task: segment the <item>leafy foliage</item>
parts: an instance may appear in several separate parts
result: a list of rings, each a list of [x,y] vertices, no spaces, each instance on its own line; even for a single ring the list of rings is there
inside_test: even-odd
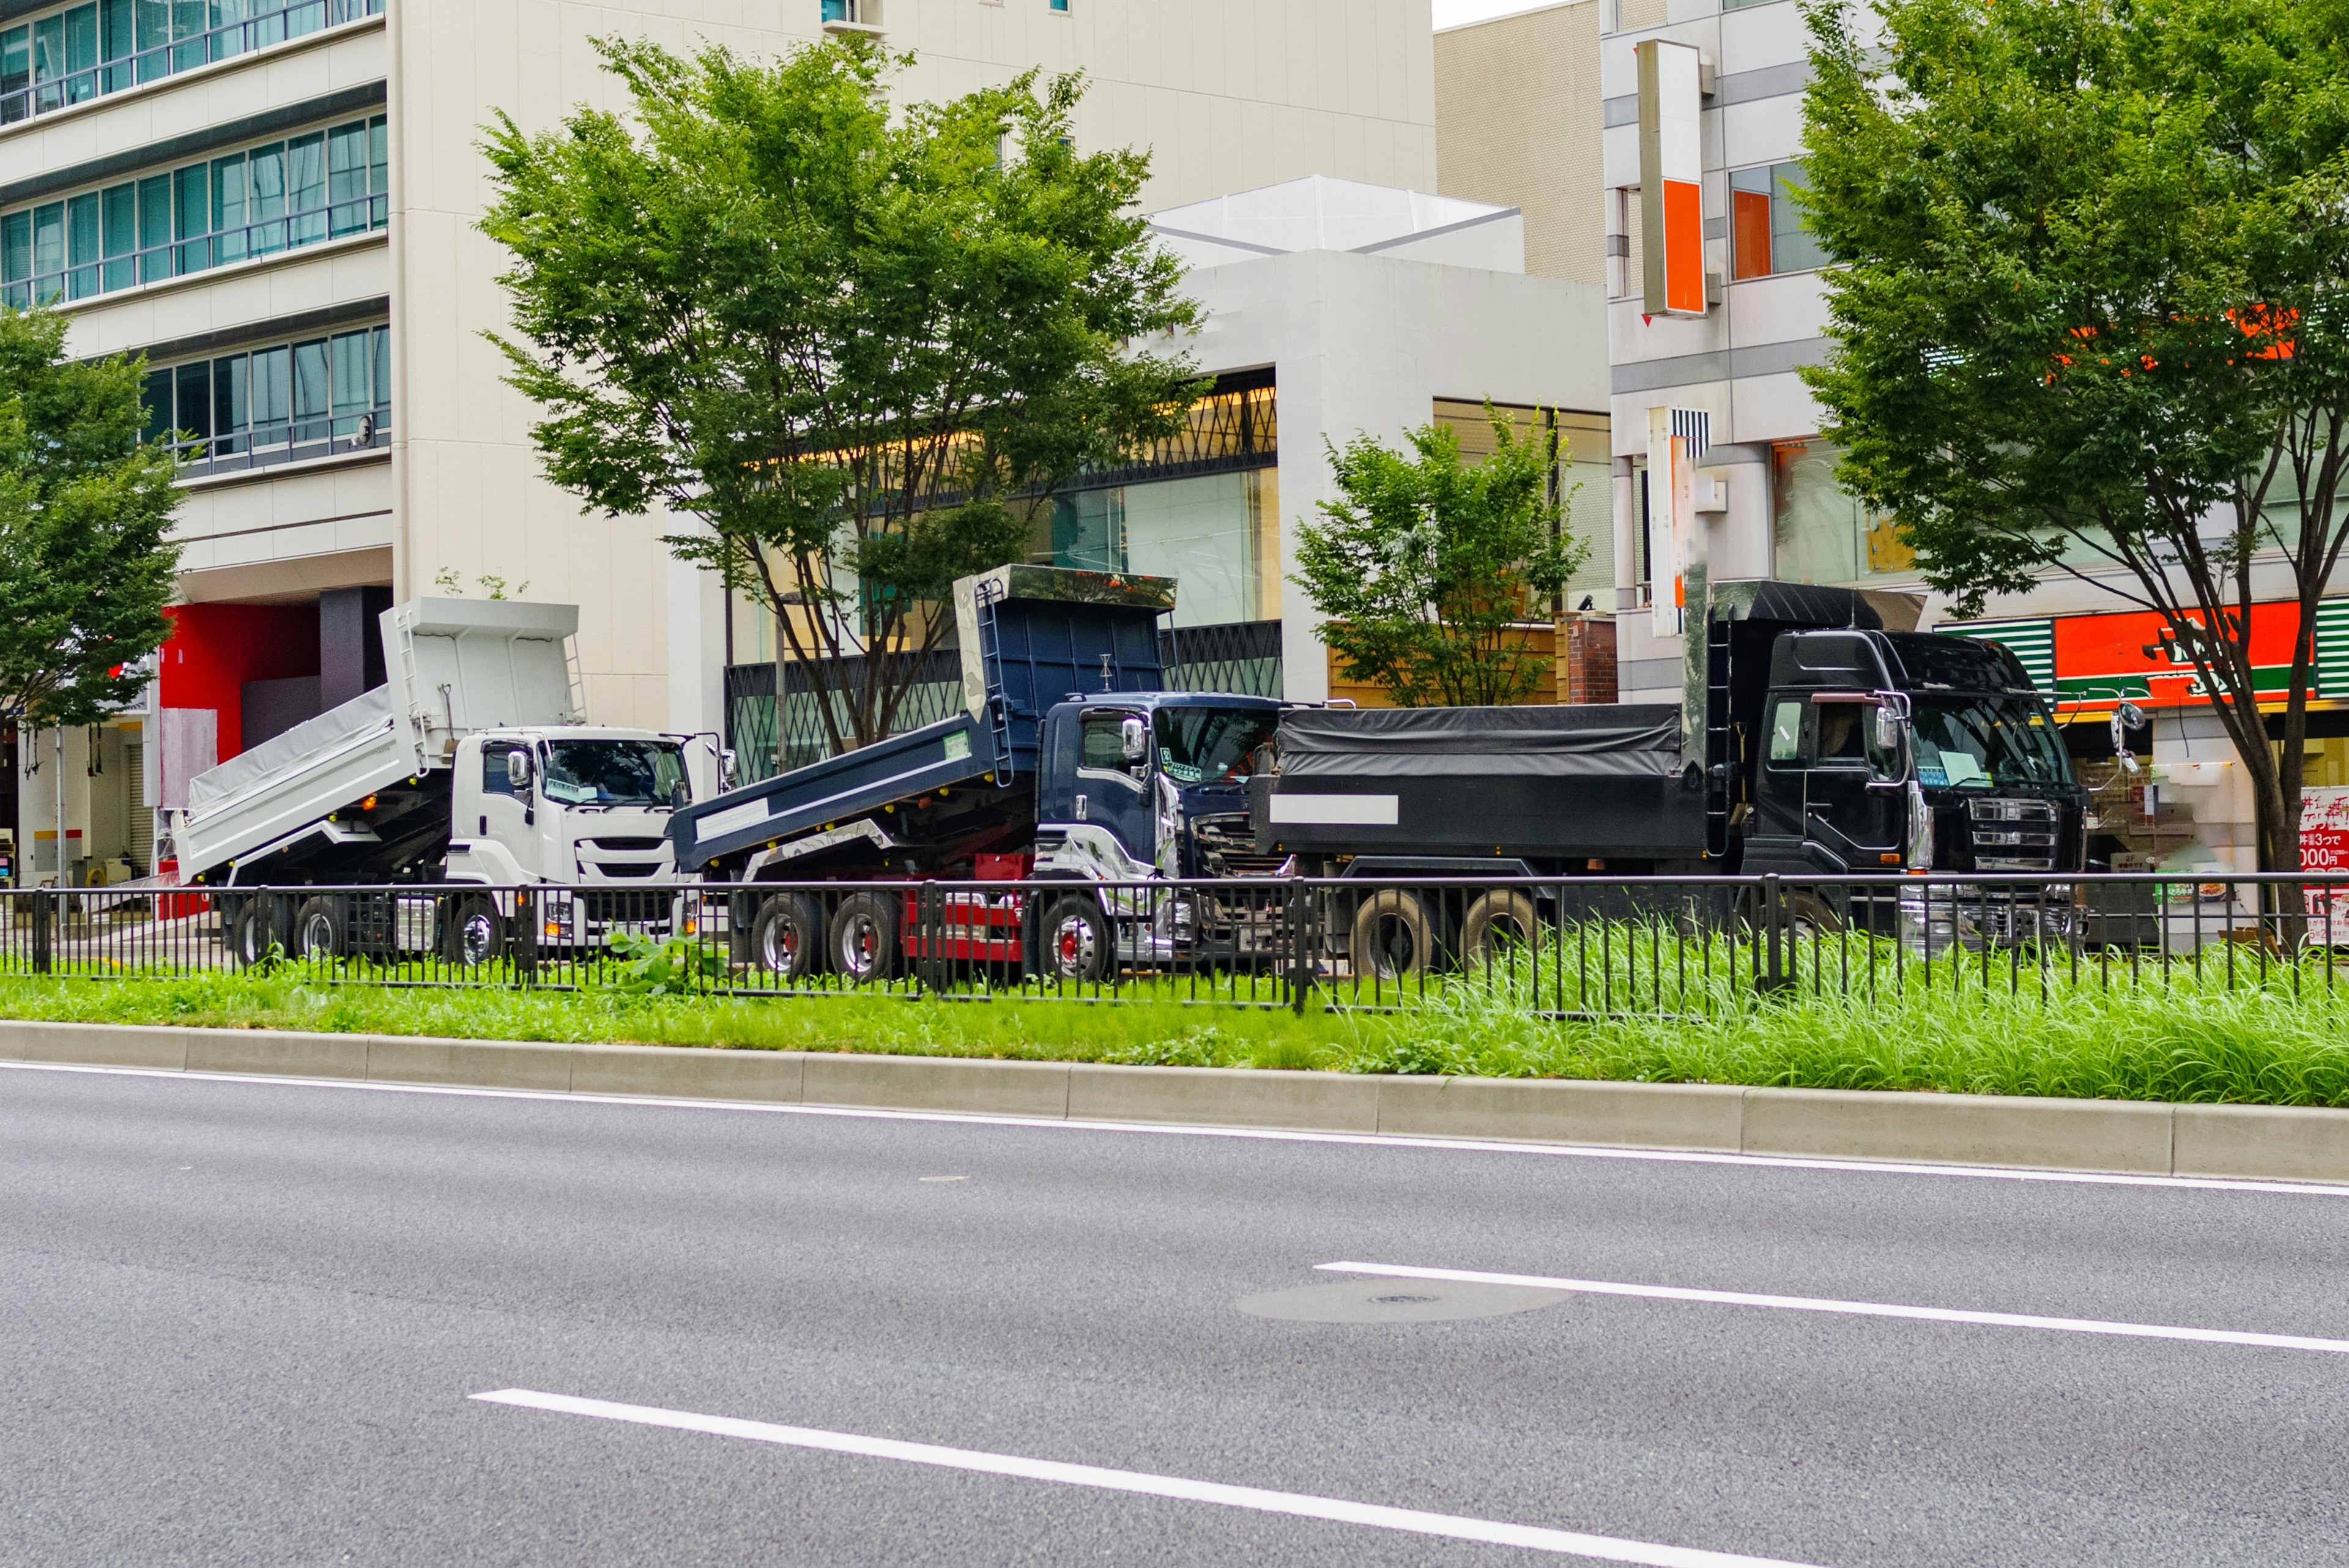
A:
[[[529,138],[503,117],[486,145],[500,194],[482,224],[515,258],[506,276],[520,341],[502,339],[514,384],[547,410],[533,431],[549,477],[612,515],[667,508],[706,524],[667,543],[768,607],[792,658],[807,662],[835,749],[890,733],[900,703],[952,622],[939,607],[954,578],[1026,556],[1039,506],[1078,470],[1174,431],[1201,389],[1183,358],[1135,348],[1193,322],[1176,260],[1153,248],[1133,204],[1148,170],[1143,153],[1075,151],[1071,124],[1082,80],[1028,74],[944,104],[891,109],[885,83],[902,60],[853,36],[802,48],[768,64],[710,47],[686,59],[645,41],[596,45],[632,98],[629,118],[581,109],[558,131]]]
[[[150,676],[142,664],[171,634],[163,609],[174,591],[178,550],[165,537],[175,504],[172,461],[162,448],[140,443],[145,418],[139,396],[145,361],[119,357],[88,364],[68,360],[64,352],[65,320],[54,312],[0,309],[0,713],[33,728],[86,725],[137,700]]]
[[[2333,0],[2054,0],[2016,6],[1986,0],[1878,0],[1867,23],[1833,3],[1811,9],[1816,72],[1807,98],[1807,223],[1839,265],[1826,275],[1836,346],[1826,365],[1805,371],[1846,451],[1844,478],[1897,521],[1931,582],[1970,613],[2056,570],[2159,613],[2233,741],[2255,790],[2263,869],[2297,868],[2299,792],[2316,610],[2349,538],[2349,8]],[[2281,758],[2269,747],[2250,641],[2251,605],[2281,597],[2298,605]]]
[[[1413,457],[1362,436],[1330,454],[1340,498],[1319,505],[1326,520],[1299,528],[1297,582],[1326,618],[1321,636],[1357,677],[1376,685],[1400,706],[1497,704],[1523,701],[1543,682],[1551,661],[1526,646],[1519,627],[1536,596],[1555,593],[1581,564],[1589,546],[1560,532],[1562,503],[1547,498],[1552,462],[1540,437],[1517,432],[1487,404],[1497,449],[1480,464],[1466,463],[1453,427],[1435,423],[1407,433]]]
[[[612,933],[607,941],[609,959],[597,971],[596,988],[621,994],[659,996],[702,993],[725,976],[724,958],[718,950],[686,936],[659,940],[644,934],[624,930]]]

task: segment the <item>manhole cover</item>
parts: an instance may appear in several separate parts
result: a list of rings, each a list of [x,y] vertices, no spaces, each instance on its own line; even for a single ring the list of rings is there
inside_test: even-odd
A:
[[[1395,1280],[1367,1279],[1310,1285],[1247,1295],[1236,1302],[1239,1312],[1257,1317],[1296,1322],[1345,1324],[1412,1323],[1485,1318],[1557,1305],[1569,1293],[1537,1287],[1483,1283],[1410,1282],[1405,1289]]]

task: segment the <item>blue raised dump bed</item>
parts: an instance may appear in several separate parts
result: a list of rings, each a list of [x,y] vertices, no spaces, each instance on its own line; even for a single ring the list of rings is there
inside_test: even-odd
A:
[[[677,813],[670,826],[680,870],[693,873],[787,839],[939,790],[975,785],[1005,792],[1033,789],[1043,715],[1071,696],[1160,691],[1164,680],[1157,619],[1174,607],[1174,583],[1169,579],[1014,565],[957,582],[955,598],[965,710],[951,719],[737,789]]]

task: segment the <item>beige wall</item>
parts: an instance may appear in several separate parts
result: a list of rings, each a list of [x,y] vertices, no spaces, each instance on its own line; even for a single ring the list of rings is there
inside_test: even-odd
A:
[[[1599,78],[1599,0],[1579,0],[1433,35],[1439,193],[1520,207],[1525,218],[1526,270],[1533,274],[1600,284],[1605,282],[1601,161],[1601,104]]]
[[[817,0],[675,0],[655,16],[634,5],[482,4],[482,0],[393,0],[392,138],[397,507],[402,596],[424,589],[442,569],[529,582],[529,597],[579,604],[582,658],[592,716],[605,722],[700,724],[714,716],[680,712],[667,676],[668,650],[706,642],[667,624],[671,607],[698,601],[670,578],[659,520],[582,517],[576,500],[542,482],[528,435],[533,409],[498,379],[502,363],[481,334],[505,324],[505,301],[493,284],[502,257],[472,226],[490,195],[476,129],[502,107],[530,130],[550,126],[579,101],[613,106],[617,96],[587,44],[591,36],[639,33],[682,49],[705,37],[747,52],[772,51],[819,36]],[[1435,180],[1432,45],[1427,0],[1074,0],[1071,14],[1054,16],[1041,0],[882,0],[885,43],[918,57],[896,89],[909,100],[949,97],[1026,68],[1085,69],[1093,82],[1078,120],[1082,143],[1149,145],[1156,157],[1145,209],[1318,172],[1425,190]]]

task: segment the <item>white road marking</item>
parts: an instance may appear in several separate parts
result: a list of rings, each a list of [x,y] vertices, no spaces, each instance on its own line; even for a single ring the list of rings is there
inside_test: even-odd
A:
[[[414,1095],[558,1102],[686,1110],[1062,1129],[1074,1131],[1393,1147],[1459,1152],[1831,1171],[2072,1185],[2095,1185],[2349,1198],[2349,1184],[1971,1167],[1916,1162],[1808,1158],[1286,1129],[1155,1124],[863,1107],[795,1105],[677,1097],[367,1081],[85,1064],[0,1061],[0,1069]]]
[[[962,1182],[969,1179],[968,1176],[960,1175],[935,1176],[918,1178],[917,1181],[924,1183],[952,1183]]]
[[[1785,1561],[1655,1543],[1143,1472],[985,1452],[518,1389],[472,1394],[475,1400],[799,1448],[1195,1502],[1663,1568],[1806,1568]]]
[[[2349,1354],[2349,1340],[1849,1301],[1357,1262],[1336,1262],[1315,1266],[1320,1271],[1393,1278],[1529,1286],[1575,1293],[2041,1330],[2344,1354]]]

